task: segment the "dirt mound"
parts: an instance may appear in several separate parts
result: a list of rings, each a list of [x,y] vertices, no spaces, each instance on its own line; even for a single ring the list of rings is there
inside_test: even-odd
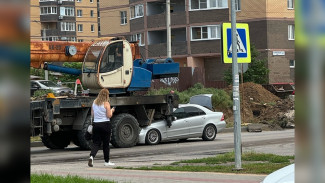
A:
[[[269,103],[278,101],[280,98],[276,96],[267,90],[261,85],[255,83],[249,82],[248,83],[240,84],[240,89],[241,97],[243,96],[245,101],[252,101],[260,103]]]
[[[281,99],[273,94],[267,90],[261,85],[249,82],[240,85],[241,109],[241,118],[242,123],[261,123],[268,124],[272,129],[272,125],[275,128],[281,127],[285,127],[288,122],[294,123],[292,112],[294,109],[294,102],[289,99]],[[233,115],[232,111],[226,110],[228,111],[223,111],[228,118],[227,122],[233,122]],[[232,93],[232,86],[227,89],[228,92]]]

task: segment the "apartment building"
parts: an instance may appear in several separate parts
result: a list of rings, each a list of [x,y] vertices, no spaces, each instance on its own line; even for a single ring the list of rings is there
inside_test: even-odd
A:
[[[60,41],[77,41],[81,42],[86,41],[90,41],[98,38],[98,29],[97,0],[31,0],[31,9],[30,13],[31,29],[30,34],[32,40]]]
[[[294,29],[294,0],[247,0],[243,1],[239,1],[236,5],[238,10],[237,15],[237,22],[244,22],[249,24],[250,32],[251,44],[254,44],[257,49],[262,53],[262,58],[266,58],[268,62],[267,65],[270,71],[269,76],[269,83],[295,82],[295,46],[294,42],[295,38]]]
[[[197,67],[202,68],[205,74],[202,76],[204,81],[219,81],[223,80],[225,70],[231,68],[231,64],[224,64],[221,60],[221,24],[224,22],[230,22],[230,0],[171,0],[170,10],[171,18],[171,34],[172,58],[182,66],[187,67]],[[282,82],[294,82],[294,9],[293,0],[236,0],[237,18],[238,22],[244,22],[249,24],[250,30],[251,43],[262,53],[261,57],[268,60],[268,66],[270,70],[269,79],[269,83]],[[124,36],[131,41],[139,41],[141,55],[145,58],[153,58],[166,57],[167,53],[166,6],[166,0],[122,0],[124,1],[107,2],[101,1],[99,7],[101,18],[101,36]]]

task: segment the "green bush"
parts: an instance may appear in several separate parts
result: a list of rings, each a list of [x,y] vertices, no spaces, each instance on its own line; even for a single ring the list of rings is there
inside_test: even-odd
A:
[[[206,88],[200,83],[196,83],[194,86],[184,91],[180,92],[173,88],[162,88],[158,90],[152,90],[148,92],[148,95],[161,95],[168,94],[172,89],[179,97],[179,103],[189,103],[190,97],[201,94],[213,94],[212,99],[212,104],[215,109],[222,109],[231,108],[233,104],[231,97],[228,93],[223,90],[214,88]]]
[[[33,95],[33,97],[37,97],[36,98],[45,96],[49,93],[55,93],[50,89],[46,90],[36,90]]]

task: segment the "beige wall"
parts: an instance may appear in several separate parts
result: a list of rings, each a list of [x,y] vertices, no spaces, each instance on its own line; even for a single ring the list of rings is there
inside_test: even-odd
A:
[[[101,0],[99,3],[100,8],[114,7],[117,6],[125,5],[129,5],[129,0]]]
[[[238,11],[237,14],[237,20],[255,19],[258,18],[265,18],[266,16],[266,0],[241,0],[241,11]],[[231,1],[229,0],[228,3],[230,13],[231,13]],[[231,20],[231,18],[228,19]],[[231,14],[229,14],[230,15],[231,17]]]
[[[124,34],[130,32],[130,21],[129,4],[129,0],[109,1],[105,0],[107,1],[100,1],[99,7],[100,9],[100,13],[101,35],[106,36],[111,36],[115,34]],[[127,24],[123,25],[121,25],[121,19],[120,12],[123,11],[127,11]]]
[[[102,11],[100,12],[101,20],[100,18],[101,30],[101,35],[104,35],[117,34],[130,32],[130,21],[129,16],[130,16],[129,12],[129,8],[120,8],[116,9]],[[123,11],[127,11],[127,24],[123,25],[121,25],[121,21],[120,12]]]
[[[294,10],[290,9],[287,8],[287,0],[241,0],[241,11],[237,11],[237,19],[238,21],[243,20],[255,19],[264,18],[294,18]],[[229,8],[230,13],[231,11],[231,0],[229,0],[228,2]],[[231,17],[229,17],[229,20],[231,20]]]
[[[31,4],[30,9],[30,36],[31,40],[41,40],[41,30],[40,15],[39,0],[31,0],[30,3]]]
[[[92,2],[91,4],[89,0],[88,1],[84,0],[85,1],[77,2],[76,0],[75,5],[76,25],[76,30],[77,40],[80,39],[82,39],[84,41],[90,41],[95,39],[98,38],[98,22],[97,5],[97,1],[95,0],[93,0],[93,4]],[[81,32],[78,31],[78,24],[82,24],[83,26],[83,31]],[[77,15],[77,11],[79,10],[82,10],[82,17],[78,17]],[[91,25],[94,25],[94,30],[92,33],[91,29]],[[93,10],[93,17],[89,16],[91,15],[90,11]]]
[[[266,14],[268,18],[294,18],[294,9],[288,9],[287,6],[287,0],[266,0],[266,7],[267,9]]]

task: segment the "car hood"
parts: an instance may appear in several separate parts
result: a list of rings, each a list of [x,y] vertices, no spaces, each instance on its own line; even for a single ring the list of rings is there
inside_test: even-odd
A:
[[[276,171],[272,173],[265,178],[262,183],[294,183],[294,179],[295,175],[294,170],[295,172],[295,166],[296,165],[292,164],[288,166],[287,166]]]

